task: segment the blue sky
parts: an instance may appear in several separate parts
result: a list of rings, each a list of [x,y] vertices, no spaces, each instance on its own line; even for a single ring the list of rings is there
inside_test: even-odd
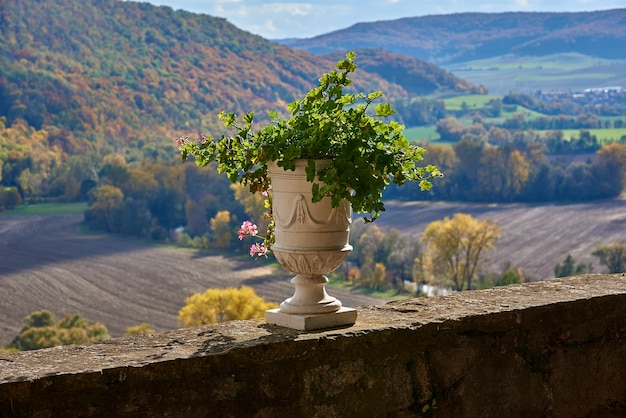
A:
[[[303,38],[310,37],[348,27],[355,23],[376,21],[437,14],[448,14],[460,12],[548,11],[567,11],[571,12],[613,9],[626,7],[626,0],[435,0],[310,0],[306,1],[292,0],[147,0],[150,4],[171,6],[174,10],[181,9],[225,18],[239,28],[270,39],[294,37]]]

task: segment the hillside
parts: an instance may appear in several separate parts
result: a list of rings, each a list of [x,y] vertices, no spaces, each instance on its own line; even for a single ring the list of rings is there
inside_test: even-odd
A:
[[[376,48],[407,55],[441,65],[487,58],[508,54],[539,56],[573,52],[603,58],[626,59],[626,8],[620,9],[589,12],[564,13],[515,12],[503,13],[463,13],[447,15],[435,15],[355,24],[347,28],[307,39],[293,39],[282,41],[286,45],[318,54],[323,54],[338,50]]]
[[[112,0],[21,0],[0,3],[0,117],[6,117],[8,127],[20,117],[36,129],[52,126],[89,141],[100,149],[107,146],[118,151],[129,146],[140,147],[150,143],[162,145],[170,138],[179,134],[194,134],[199,131],[216,135],[222,131],[222,125],[215,116],[222,110],[239,112],[252,110],[263,118],[269,109],[284,110],[285,105],[311,88],[319,75],[333,68],[336,61],[279,45],[239,29],[222,19],[137,2]],[[356,86],[367,91],[383,90],[388,100],[410,96],[409,91],[417,91],[411,79],[388,81],[376,74],[359,71],[355,77]],[[455,88],[444,84],[444,89]]]
[[[359,58],[359,67],[369,73],[375,74],[390,82],[400,85],[409,93],[416,96],[422,96],[451,93],[462,94],[468,93],[479,94],[487,94],[486,89],[468,82],[431,63],[405,55],[393,53],[383,50],[366,48],[368,49],[355,49],[356,54]],[[342,52],[335,52],[323,55],[334,61],[341,59]]]
[[[220,128],[215,116],[220,110],[239,111],[243,108],[268,109],[290,100],[310,86],[319,70],[331,68],[333,64],[325,59],[282,47],[238,29],[222,19],[138,3],[113,0],[23,0],[6,4],[0,11],[0,115],[6,115],[9,124],[19,116],[36,128],[53,125],[100,140],[104,139],[113,143],[127,141],[154,141],[155,137],[170,138],[178,131]]]

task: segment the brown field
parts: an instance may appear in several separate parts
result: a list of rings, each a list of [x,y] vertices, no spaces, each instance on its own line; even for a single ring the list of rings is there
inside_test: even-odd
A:
[[[210,288],[249,285],[267,300],[279,302],[293,294],[293,288],[289,281],[291,275],[285,272],[274,272],[270,268],[247,257],[211,255],[198,251],[158,245],[107,235],[86,235],[78,232],[82,214],[66,215],[4,216],[0,218],[0,347],[6,345],[20,330],[27,315],[36,310],[48,309],[60,316],[67,312],[80,313],[87,319],[100,322],[107,326],[112,336],[121,336],[129,326],[147,322],[159,331],[180,328],[177,315],[187,296]],[[384,299],[357,294],[341,289],[332,289],[331,294],[339,298],[345,306],[383,303]]]
[[[85,235],[78,232],[82,215],[26,216],[4,216],[0,218],[0,346],[5,345],[18,333],[25,316],[38,309],[49,309],[59,316],[66,312],[78,312],[88,319],[105,324],[113,336],[119,336],[129,327],[146,321],[159,330],[178,328],[177,312],[184,304],[185,297],[208,288],[249,285],[268,300],[280,301],[292,294],[289,276],[286,272],[274,272],[268,267],[243,257],[212,255],[197,251],[157,245],[106,235]],[[461,212],[499,222],[503,231],[496,250],[489,254],[488,269],[499,272],[503,263],[509,261],[535,280],[553,277],[554,266],[570,254],[579,262],[593,262],[597,273],[604,271],[590,254],[596,245],[616,241],[626,242],[626,203],[623,199],[568,205],[492,205],[449,203],[390,203],[386,212],[377,223],[381,227],[395,227],[408,237],[418,239],[428,223]],[[334,288],[330,291],[347,306],[382,303],[383,299],[365,296]]]
[[[487,254],[488,260],[485,267],[490,271],[501,273],[503,264],[509,261],[512,266],[521,268],[529,280],[539,280],[553,278],[555,265],[562,262],[569,253],[578,262],[593,263],[595,273],[605,272],[598,259],[590,254],[597,245],[605,243],[618,242],[626,243],[626,200],[616,199],[575,204],[546,204],[542,205],[514,204],[427,203],[419,202],[395,203],[388,204],[387,213],[383,214],[377,223],[381,226],[396,228],[405,236],[419,239],[429,223],[457,213],[467,213],[479,219],[487,219],[498,222],[502,229],[502,238],[496,242],[496,249]]]

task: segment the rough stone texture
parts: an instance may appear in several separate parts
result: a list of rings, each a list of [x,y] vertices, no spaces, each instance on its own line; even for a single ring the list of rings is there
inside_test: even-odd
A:
[[[626,417],[626,279],[620,275],[589,275],[457,294],[446,297],[411,299],[380,306],[359,307],[357,323],[353,327],[321,332],[303,332],[269,326],[260,321],[236,321],[208,327],[179,330],[162,334],[115,339],[92,345],[59,347],[31,352],[0,355],[0,416],[24,417],[88,416],[279,417],[423,416],[452,417]]]

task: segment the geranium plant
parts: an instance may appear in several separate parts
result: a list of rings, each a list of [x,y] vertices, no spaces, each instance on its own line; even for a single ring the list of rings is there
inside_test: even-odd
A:
[[[417,181],[422,190],[430,190],[432,179],[443,174],[433,165],[419,166],[425,149],[411,144],[403,134],[404,126],[392,120],[384,120],[395,113],[389,103],[374,103],[383,96],[381,91],[369,93],[347,91],[352,84],[350,74],[356,70],[355,53],[349,52],[344,60],[338,62],[335,69],[319,78],[319,85],[308,92],[305,97],[288,105],[291,116],[287,119],[280,118],[277,112],[269,112],[270,124],[253,130],[254,113],[250,112],[238,120],[235,114],[222,112],[219,116],[227,128],[234,128],[234,134],[222,136],[218,139],[202,136],[196,141],[184,137],[176,138],[183,160],[193,157],[198,165],[204,166],[216,161],[218,172],[225,173],[231,181],[248,187],[251,192],[267,192],[270,187],[267,164],[273,162],[287,170],[295,170],[296,160],[307,159],[307,180],[311,182],[314,203],[329,196],[333,207],[337,207],[342,199],[348,200],[355,212],[364,214],[365,221],[374,221],[385,209],[381,194],[391,182],[401,185],[408,181]],[[272,222],[263,245],[268,249],[272,243]],[[330,164],[322,169],[316,169],[316,160],[330,160]]]

